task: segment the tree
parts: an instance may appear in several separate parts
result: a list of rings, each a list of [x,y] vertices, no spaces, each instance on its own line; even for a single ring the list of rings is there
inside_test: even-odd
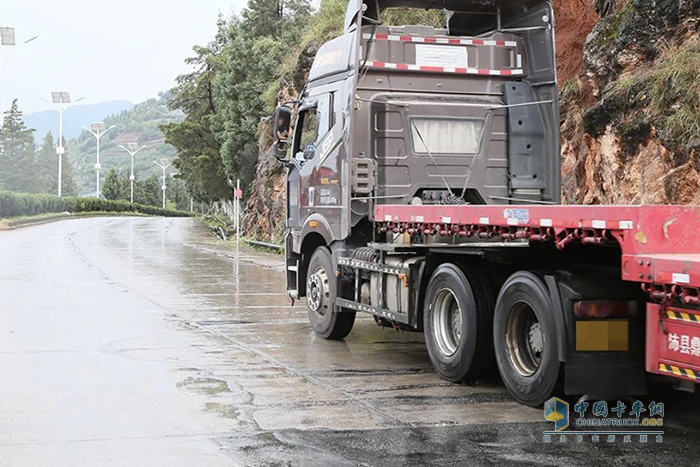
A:
[[[63,146],[65,150],[65,153],[62,157],[62,196],[76,196],[78,193],[77,186],[74,180],[74,167],[68,149],[66,141],[64,137],[63,142]],[[57,193],[57,186],[55,186],[55,190]]]
[[[33,134],[34,130],[25,128],[22,112],[18,108],[17,99],[14,99],[10,109],[5,114],[0,132],[0,188],[13,191],[29,192],[39,189],[35,172],[35,146]]]
[[[258,132],[260,119],[268,115],[268,109],[261,90],[267,90],[272,83],[279,82],[283,63],[289,54],[293,54],[300,41],[310,16],[309,2],[302,0],[289,1],[275,0],[250,0],[247,7],[242,13],[242,19],[233,19],[229,25],[229,38],[223,50],[223,58],[226,64],[214,78],[215,101],[218,105],[219,112],[213,118],[214,132],[221,145],[221,157],[228,174],[235,178],[240,178],[244,184],[252,182],[260,150],[258,143]]]
[[[155,175],[143,181],[135,181],[135,202],[142,204],[156,206],[162,206],[162,194],[160,180]]]
[[[55,148],[53,135],[49,132],[45,136],[41,146],[36,155],[35,163],[38,185],[37,193],[55,194],[57,186],[57,157]]]
[[[187,190],[184,180],[178,176],[176,176],[168,180],[166,194],[168,200],[172,201],[178,210],[190,210],[190,196]]]
[[[105,199],[112,200],[119,200],[124,199],[124,190],[123,192],[124,184],[115,168],[111,168],[106,177],[104,183],[102,190],[102,194]]]
[[[213,79],[224,65],[220,54],[227,40],[228,25],[221,16],[218,21],[218,31],[214,40],[204,47],[194,46],[195,56],[186,60],[187,64],[196,67],[194,72],[177,77],[177,84],[171,91],[174,96],[169,105],[171,109],[182,111],[187,115],[183,122],[166,124],[160,128],[165,136],[165,141],[176,148],[178,157],[173,162],[185,183],[189,192],[199,201],[210,201],[230,196],[230,191],[226,183],[226,175],[220,153],[220,144],[212,129],[212,118],[218,112],[214,98]]]

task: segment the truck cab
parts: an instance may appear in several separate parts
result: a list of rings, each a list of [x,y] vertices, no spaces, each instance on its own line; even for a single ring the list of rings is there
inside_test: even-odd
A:
[[[284,105],[277,110],[275,131],[277,154],[288,166],[288,210],[286,236],[289,294],[296,298],[305,296],[309,254],[322,244],[334,250],[366,244],[371,238],[372,208],[379,204],[501,204],[560,201],[558,109],[554,44],[554,18],[550,2],[539,0],[496,1],[492,0],[446,1],[437,6],[429,1],[393,0],[367,1],[351,0],[346,11],[343,35],[324,44],[317,53],[305,87],[294,109]],[[434,8],[444,9],[444,28],[416,25],[390,26],[382,24],[382,11],[393,8]]]

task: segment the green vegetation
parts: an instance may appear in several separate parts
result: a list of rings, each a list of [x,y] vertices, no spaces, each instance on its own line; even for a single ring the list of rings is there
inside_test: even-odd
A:
[[[187,61],[196,70],[178,78],[171,107],[187,114],[183,122],[170,124],[163,127],[167,142],[175,146],[179,154],[175,164],[180,171],[189,191],[197,200],[210,201],[231,196],[231,191],[226,182],[226,177],[241,178],[246,184],[252,181],[258,157],[258,126],[261,119],[270,113],[263,98],[264,91],[281,78],[281,63],[295,50],[310,16],[310,6],[306,0],[295,0],[284,2],[277,0],[251,0],[240,16],[227,19],[219,18],[217,35],[208,45],[195,47],[195,56]]]
[[[130,188],[129,173],[126,171],[120,172],[113,167],[108,173],[104,181],[101,192],[103,197],[108,200],[121,201],[130,201]],[[154,175],[144,180],[135,180],[134,189],[134,201],[140,204],[156,206],[162,205],[161,177],[157,177]],[[183,180],[173,176],[166,181],[166,208],[171,209],[188,210],[190,207],[190,197],[187,191]]]
[[[700,142],[700,81],[697,74],[700,69],[700,40],[690,40],[683,44],[664,47],[656,61],[645,65],[632,74],[622,77],[609,92],[610,98],[618,103],[617,107],[620,117],[624,117],[632,108],[648,108],[648,118],[654,123],[663,139],[675,146],[686,146]],[[630,127],[636,128],[639,116],[633,116]]]
[[[12,103],[11,108],[4,113],[3,122],[0,128],[0,189],[33,193],[57,193],[57,159],[53,136],[49,133],[45,138],[41,147],[37,149],[34,142],[33,130],[26,127],[16,99]],[[76,195],[76,187],[73,178],[73,170],[68,148],[64,139],[64,147],[67,153],[63,156],[62,173],[62,193],[69,195]]]
[[[10,218],[22,216],[31,216],[48,213],[57,213],[68,212],[73,213],[96,212],[136,213],[172,217],[181,217],[190,216],[192,213],[168,209],[162,209],[158,207],[120,201],[105,200],[93,198],[83,198],[72,196],[60,197],[53,195],[47,195],[9,192],[10,191],[0,191],[0,218]]]

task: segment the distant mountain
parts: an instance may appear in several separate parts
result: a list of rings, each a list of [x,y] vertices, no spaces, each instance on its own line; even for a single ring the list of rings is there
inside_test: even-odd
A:
[[[93,122],[102,121],[111,115],[115,115],[133,108],[135,105],[127,101],[112,101],[89,105],[75,105],[65,110],[64,115],[64,135],[68,140],[79,136],[82,130],[81,126],[89,127],[89,124]],[[35,138],[38,144],[41,142],[46,134],[50,132],[56,137],[58,133],[58,110],[46,110],[26,115],[25,118],[26,127],[35,129]]]

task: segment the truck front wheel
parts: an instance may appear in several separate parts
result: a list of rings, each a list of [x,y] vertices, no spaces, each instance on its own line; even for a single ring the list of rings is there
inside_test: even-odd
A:
[[[335,307],[337,280],[333,271],[331,255],[327,249],[321,246],[316,249],[309,262],[306,293],[306,300],[308,313],[312,328],[316,334],[325,339],[342,339],[349,334],[353,326],[355,318],[355,312],[346,312],[338,313]]]
[[[505,385],[513,397],[522,404],[537,408],[550,398],[559,379],[560,363],[558,359],[556,330],[549,293],[544,283],[534,274],[523,270],[512,275],[502,287],[497,300],[494,319],[494,342],[497,365]]]
[[[493,352],[490,340],[493,304],[492,294],[481,278],[452,264],[443,264],[435,270],[427,287],[424,314],[424,329],[426,346],[432,365],[442,378],[452,382],[461,382],[473,378],[484,365],[493,361]]]

